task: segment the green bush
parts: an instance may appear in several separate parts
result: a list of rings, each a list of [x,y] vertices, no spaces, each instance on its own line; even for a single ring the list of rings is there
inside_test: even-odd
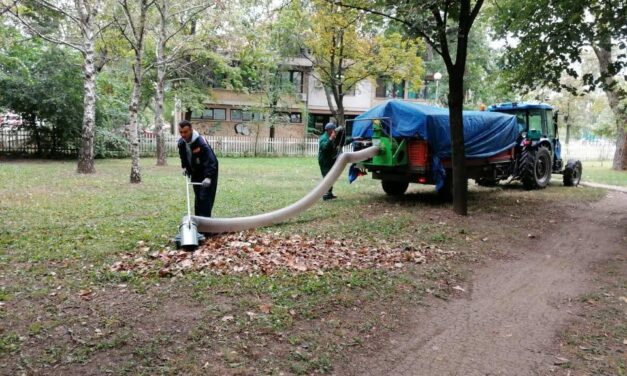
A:
[[[97,128],[95,132],[94,143],[95,158],[124,158],[130,156],[130,142],[124,137],[108,130]]]

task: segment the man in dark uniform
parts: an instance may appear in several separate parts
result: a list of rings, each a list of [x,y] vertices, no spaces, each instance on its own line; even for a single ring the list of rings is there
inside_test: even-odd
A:
[[[331,123],[326,124],[324,129],[325,131],[319,139],[319,145],[318,160],[322,176],[325,177],[334,165],[338,155],[338,148],[336,145],[335,140],[337,136],[335,124]],[[337,196],[333,195],[333,188],[332,186],[323,197],[323,200],[329,200],[337,198]]]
[[[202,185],[194,185],[195,201],[195,216],[211,217],[214,202],[218,180],[218,161],[215,154],[204,138],[195,130],[193,130],[192,125],[188,120],[184,120],[179,123],[179,132],[181,136],[178,142],[178,149],[184,174],[190,177],[192,182],[202,183]]]

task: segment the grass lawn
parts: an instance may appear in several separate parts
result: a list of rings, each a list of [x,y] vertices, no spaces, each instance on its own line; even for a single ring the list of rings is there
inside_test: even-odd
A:
[[[557,181],[545,190],[526,192],[517,184],[490,189],[472,187],[469,198],[470,216],[462,219],[451,212],[450,205],[439,201],[431,186],[415,186],[401,199],[385,197],[378,182],[366,177],[350,186],[344,177],[334,188],[339,200],[323,202],[284,224],[256,231],[275,235],[296,234],[312,239],[352,239],[356,245],[404,247],[434,245],[455,255],[452,259],[433,259],[424,264],[391,270],[337,270],[322,274],[282,272],[271,275],[221,275],[195,272],[172,278],[138,276],[131,272],[112,272],[109,267],[124,254],[146,256],[142,249],[163,250],[185,212],[184,180],[173,158],[167,168],[156,168],[151,161],[143,160],[143,184],[129,185],[129,160],[99,160],[95,176],[76,175],[74,162],[21,161],[0,162],[0,368],[11,374],[25,373],[148,374],[303,374],[332,372],[333,364],[352,350],[398,324],[395,312],[421,302],[427,296],[447,299],[469,270],[485,256],[506,253],[511,239],[524,238],[530,233],[550,236],[552,227],[569,205],[601,199],[605,191],[586,187],[564,188]],[[276,209],[298,200],[320,180],[319,171],[314,158],[254,159],[221,158],[215,217],[243,216]],[[584,174],[593,167],[584,164]]]
[[[627,187],[627,171],[616,171],[611,169],[612,163],[611,161],[588,161],[582,162],[583,168],[583,174],[582,179],[583,181],[620,186]]]

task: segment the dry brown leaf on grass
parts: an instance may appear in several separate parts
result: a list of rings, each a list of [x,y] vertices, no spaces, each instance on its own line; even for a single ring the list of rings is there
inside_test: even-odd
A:
[[[299,273],[312,272],[323,275],[325,271],[335,269],[349,270],[368,269],[389,269],[402,268],[407,265],[425,263],[435,259],[446,259],[455,255],[455,252],[444,250],[434,245],[424,243],[396,245],[382,241],[372,246],[365,246],[358,241],[318,237],[308,239],[298,235],[291,236],[274,233],[243,232],[212,237],[192,253],[166,248],[160,251],[146,250],[143,244],[139,245],[136,252],[121,254],[121,259],[110,266],[110,270],[116,272],[127,271],[142,274],[156,274],[163,277],[172,276],[191,271],[206,271],[218,274],[268,274],[280,271],[287,271]]]
[[[272,305],[270,304],[263,304],[259,306],[260,311],[265,314],[269,314],[271,313]]]

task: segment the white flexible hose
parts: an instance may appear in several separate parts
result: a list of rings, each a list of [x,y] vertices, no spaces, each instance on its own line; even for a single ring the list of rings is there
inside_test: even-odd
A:
[[[298,201],[286,207],[267,213],[246,217],[224,218],[214,218],[195,216],[191,217],[197,224],[198,231],[206,233],[217,233],[236,232],[254,228],[267,226],[282,222],[301,213],[316,203],[329,189],[341,175],[346,165],[369,159],[379,153],[379,146],[373,146],[356,152],[350,152],[341,154],[334,164],[332,168],[323,180],[311,191],[305,196]]]

